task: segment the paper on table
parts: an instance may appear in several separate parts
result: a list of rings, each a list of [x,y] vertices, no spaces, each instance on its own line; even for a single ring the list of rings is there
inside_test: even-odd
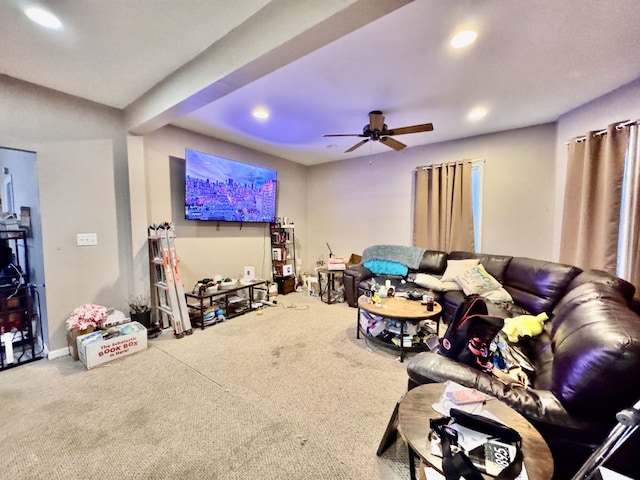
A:
[[[454,402],[450,397],[453,392],[464,390],[473,390],[451,381],[447,381],[443,383],[446,385],[445,391],[438,401],[432,405],[435,411],[445,416],[450,416],[449,412],[450,408],[456,408],[471,413],[479,413],[482,409],[482,402],[478,402],[461,405]]]

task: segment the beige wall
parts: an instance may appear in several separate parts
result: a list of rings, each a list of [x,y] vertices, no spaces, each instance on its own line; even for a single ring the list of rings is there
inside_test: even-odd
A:
[[[185,147],[243,162],[275,169],[278,173],[277,198],[277,215],[290,217],[295,223],[296,246],[298,259],[305,262],[307,238],[307,199],[306,195],[307,167],[286,160],[174,127],[166,127],[144,136],[144,148],[146,164],[148,218],[150,223],[173,222],[176,227],[176,248],[181,261],[181,272],[187,289],[192,288],[197,280],[218,275],[235,278],[242,277],[243,266],[255,266],[256,276],[271,279],[271,255],[269,226],[265,224],[242,224],[220,222],[188,221],[184,219],[184,163]]]
[[[335,255],[347,256],[351,253],[360,253],[369,245],[383,243],[411,245],[412,173],[417,166],[454,161],[462,159],[484,159],[482,252],[524,256],[545,259],[550,259],[553,218],[555,129],[553,124],[538,126],[421,147],[310,167],[308,196],[309,212],[309,249],[313,260],[322,255],[326,261],[329,253],[324,242],[329,242]]]
[[[64,321],[75,307],[85,303],[96,303],[125,309],[130,280],[129,266],[131,257],[128,238],[129,218],[127,205],[125,140],[121,112],[25,83],[0,75],[0,146],[36,151],[41,207],[45,289],[49,333],[48,344],[49,350],[63,349],[66,345]],[[98,233],[99,245],[94,247],[76,247],[76,233]]]

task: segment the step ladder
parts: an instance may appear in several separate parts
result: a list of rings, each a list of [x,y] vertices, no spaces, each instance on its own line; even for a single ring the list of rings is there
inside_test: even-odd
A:
[[[151,225],[148,229],[148,235],[152,268],[152,288],[155,293],[153,307],[157,318],[160,322],[161,328],[165,329],[172,326],[176,339],[193,333],[191,324],[182,281],[180,276],[175,246],[175,231],[173,225],[169,223],[164,223],[159,225]]]

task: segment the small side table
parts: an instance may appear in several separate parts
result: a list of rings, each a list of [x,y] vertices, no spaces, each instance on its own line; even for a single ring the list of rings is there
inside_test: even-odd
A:
[[[323,268],[318,270],[317,275],[318,276],[319,294],[321,300],[324,301],[323,297],[323,293],[326,293],[326,303],[330,304],[335,303],[335,299],[332,299],[332,292],[335,292],[336,288],[335,283],[336,277],[343,277],[344,271],[342,270],[330,270],[327,268]],[[323,291],[323,285],[322,278],[323,274],[327,278],[326,285]]]
[[[440,414],[433,409],[432,405],[437,402],[445,390],[445,384],[427,384],[415,388],[407,392],[397,405],[378,450],[379,457],[390,444],[397,430],[408,444],[411,479],[415,480],[415,455],[419,457],[422,462],[442,473],[442,462],[440,457],[431,454],[429,437],[430,429],[430,419],[441,418]],[[506,424],[519,432],[522,438],[522,453],[529,480],[549,480],[553,477],[554,465],[552,456],[548,446],[540,434],[524,417],[501,401],[491,398],[485,402],[484,408]],[[482,476],[487,479],[494,478],[487,475]]]

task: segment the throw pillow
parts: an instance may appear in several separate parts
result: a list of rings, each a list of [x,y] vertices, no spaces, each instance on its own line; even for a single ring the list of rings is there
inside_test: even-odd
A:
[[[417,273],[413,282],[420,286],[427,289],[431,289],[435,291],[444,291],[445,287],[442,281],[434,276],[422,273]]]
[[[457,282],[453,281],[445,281],[447,282],[442,282],[443,286],[443,291],[447,292],[448,291],[457,291],[461,290],[461,288]]]
[[[507,291],[504,287],[499,287],[501,288],[479,294],[484,298],[494,303],[513,303],[513,299],[511,295]]]
[[[373,259],[375,260],[370,260],[364,263],[364,266],[368,269],[373,273],[377,275],[393,275],[406,276],[408,272],[408,266],[396,262],[381,260]]]
[[[480,294],[498,289],[502,286],[497,280],[486,271],[482,264],[480,264],[455,277],[455,280],[460,286],[466,295],[476,294]]]
[[[441,279],[442,282],[455,281],[456,277],[465,272],[471,268],[478,265],[479,261],[478,259],[466,259],[462,260],[447,260],[447,267]]]

